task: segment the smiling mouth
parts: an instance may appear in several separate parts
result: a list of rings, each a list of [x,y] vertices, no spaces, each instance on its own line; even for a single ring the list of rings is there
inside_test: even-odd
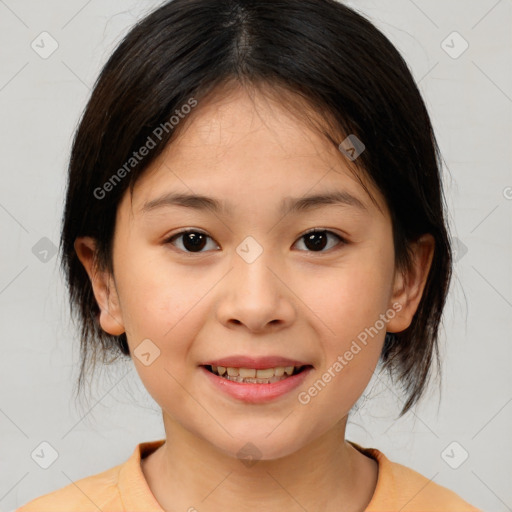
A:
[[[241,383],[269,384],[283,380],[300,373],[313,366],[309,365],[280,367],[261,369],[240,368],[204,365],[206,369],[215,375],[228,380]]]

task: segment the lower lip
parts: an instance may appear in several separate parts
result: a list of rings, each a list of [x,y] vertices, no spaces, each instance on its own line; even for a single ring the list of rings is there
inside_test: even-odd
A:
[[[297,387],[302,384],[307,376],[313,368],[309,367],[299,373],[277,382],[266,384],[235,382],[217,375],[209,371],[204,366],[199,367],[206,375],[212,384],[225,393],[239,400],[249,403],[262,403],[271,401],[290,392]]]

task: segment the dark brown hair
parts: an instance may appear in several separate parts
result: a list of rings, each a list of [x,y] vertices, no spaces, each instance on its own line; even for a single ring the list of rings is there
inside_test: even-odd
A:
[[[282,93],[283,103],[292,108],[292,96],[303,100],[326,121],[321,131],[337,147],[342,140],[338,134],[355,134],[367,147],[354,164],[381,192],[391,213],[397,269],[406,270],[411,263],[409,243],[428,232],[435,238],[435,252],[422,298],[410,326],[401,333],[387,333],[380,362],[399,382],[405,397],[401,416],[423,395],[435,361],[439,367],[438,332],[451,277],[452,259],[440,173],[441,159],[426,107],[406,63],[388,39],[365,17],[335,0],[175,0],[166,3],[137,23],[110,57],[99,76],[75,135],[69,166],[68,184],[61,239],[62,266],[68,286],[72,313],[81,325],[81,357],[79,391],[91,365],[94,369],[99,354],[107,363],[129,353],[125,334],[113,337],[102,330],[98,321],[99,311],[87,273],[78,259],[73,244],[78,236],[92,236],[98,241],[98,267],[112,271],[112,243],[118,202],[186,123],[171,127],[170,118],[193,98],[198,102],[230,83],[243,84],[246,88],[264,85]],[[150,137],[155,142],[147,155],[126,165]]]

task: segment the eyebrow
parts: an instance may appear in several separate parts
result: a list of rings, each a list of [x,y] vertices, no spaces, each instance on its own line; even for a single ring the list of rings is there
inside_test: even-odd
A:
[[[307,211],[329,205],[348,206],[366,212],[368,209],[360,199],[346,191],[331,191],[326,193],[311,195],[299,198],[289,197],[285,197],[282,202],[279,210],[281,214],[296,213]],[[209,210],[221,214],[232,214],[232,208],[225,202],[215,198],[202,195],[193,194],[175,193],[171,192],[149,201],[145,203],[141,210],[142,215],[163,207],[178,206],[194,209],[200,211]]]

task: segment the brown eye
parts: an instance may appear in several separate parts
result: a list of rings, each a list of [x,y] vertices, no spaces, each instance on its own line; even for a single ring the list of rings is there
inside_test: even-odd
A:
[[[191,252],[193,253],[202,252],[202,250],[207,244],[207,240],[212,238],[204,233],[197,231],[190,230],[178,233],[174,235],[165,242],[170,244],[175,245],[173,240],[182,239],[181,247],[178,248],[185,252]]]
[[[328,244],[329,234],[335,237],[342,242],[346,242],[343,238],[336,234],[330,231],[326,230],[315,230],[307,233],[300,238],[300,240],[304,240],[304,244],[309,251],[315,252],[319,252],[323,251]],[[333,248],[332,244],[328,249]]]
[[[207,246],[208,240],[212,240],[210,236],[200,231],[188,230],[176,234],[169,238],[165,243],[169,243],[177,247],[183,252],[195,253],[206,252],[202,250]],[[329,238],[335,237],[343,243],[347,243],[344,239],[338,235],[328,230],[313,230],[303,235],[299,240],[303,240],[307,251],[312,252],[326,252],[324,249],[328,250],[337,245],[332,243],[329,248]],[[181,240],[181,245],[174,242],[178,240]]]

